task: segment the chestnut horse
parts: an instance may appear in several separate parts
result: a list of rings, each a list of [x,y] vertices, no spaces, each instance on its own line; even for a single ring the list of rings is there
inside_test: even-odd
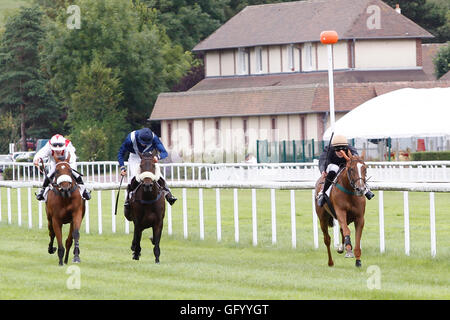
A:
[[[321,227],[324,237],[324,242],[327,248],[328,256],[328,265],[333,267],[334,263],[331,255],[330,246],[331,239],[328,233],[328,227],[333,227],[333,218],[338,220],[344,248],[340,247],[337,251],[342,254],[345,248],[346,253],[344,257],[349,258],[356,257],[356,266],[361,268],[361,249],[360,244],[364,223],[364,219],[366,200],[364,193],[366,189],[366,166],[363,160],[364,156],[360,157],[356,155],[352,155],[349,150],[347,154],[343,151],[340,151],[346,161],[346,166],[341,170],[337,177],[329,196],[329,200],[333,208],[330,209],[327,201],[322,208],[318,205],[316,197],[316,213],[319,218]],[[355,226],[356,241],[353,254],[350,236],[350,230],[348,226],[353,221]],[[316,196],[322,187],[325,178],[320,177],[316,183],[315,190]]]
[[[134,223],[134,234],[131,249],[133,252],[133,259],[138,261],[141,252],[141,248],[140,244],[143,230],[152,227],[153,231],[153,235],[150,239],[154,246],[153,250],[155,258],[155,263],[159,264],[160,248],[159,246],[163,227],[163,221],[165,213],[165,204],[164,191],[161,190],[157,182],[161,176],[159,168],[156,164],[157,161],[155,157],[157,151],[155,150],[151,154],[147,152],[139,155],[141,159],[140,167],[140,171],[135,178],[138,185],[130,195],[130,207],[129,214],[126,218]]]
[[[62,242],[62,225],[70,222],[70,229],[68,237],[66,241],[66,254],[63,262],[67,264],[70,249],[74,239],[75,241],[73,263],[80,263],[81,261],[79,256],[80,252],[79,246],[80,232],[80,228],[85,212],[85,200],[82,199],[78,186],[72,174],[72,170],[69,163],[70,159],[70,154],[67,159],[63,160],[55,158],[56,162],[55,175],[54,179],[50,185],[50,189],[47,196],[46,208],[50,241],[48,248],[48,253],[53,254],[57,249],[52,246],[56,235],[58,246],[58,250],[59,265],[62,266],[65,249]]]

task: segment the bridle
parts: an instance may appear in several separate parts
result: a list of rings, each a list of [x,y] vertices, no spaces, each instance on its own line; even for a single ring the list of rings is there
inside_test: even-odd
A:
[[[352,179],[352,174],[355,169],[353,168],[352,163],[355,162],[359,163],[363,166],[365,167],[365,165],[363,161],[359,159],[350,159],[350,163],[347,167],[347,177],[351,187],[355,190],[355,195],[359,196],[363,196],[364,191],[358,190],[361,189],[357,187],[357,183],[360,179],[365,187],[366,182],[365,175],[364,178],[361,174],[361,170],[360,173],[359,171],[358,178],[354,179]]]
[[[55,175],[56,182],[52,182],[51,184],[51,188],[56,194],[61,196],[64,197],[70,197],[74,191],[78,188],[78,184],[74,183],[72,175],[64,174],[62,174],[58,176]],[[56,164],[55,172],[57,171],[57,167],[60,165],[67,165],[70,169],[72,173],[72,168],[71,168],[69,163],[65,161],[61,161]],[[62,182],[63,183],[66,182],[70,183],[71,187],[70,189],[66,190],[61,187]]]

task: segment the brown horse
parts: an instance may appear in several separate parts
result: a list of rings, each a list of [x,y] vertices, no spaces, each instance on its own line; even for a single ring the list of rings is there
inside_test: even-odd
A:
[[[160,175],[160,171],[155,164],[157,161],[155,157],[156,151],[151,154],[149,153],[138,154],[141,158],[140,169],[140,173],[134,178],[138,184],[130,196],[130,207],[129,214],[126,218],[134,223],[134,234],[131,249],[133,252],[133,259],[138,261],[141,252],[141,248],[140,244],[143,230],[152,227],[153,231],[153,235],[150,239],[154,246],[153,250],[155,258],[155,263],[159,264],[160,248],[159,246],[163,227],[163,221],[165,213],[165,202],[164,193],[159,187],[158,182]]]
[[[336,215],[334,218],[338,220],[344,248],[339,248],[337,252],[342,253],[345,248],[346,252],[345,257],[350,258],[356,257],[356,266],[361,268],[361,251],[360,242],[364,225],[364,218],[366,202],[364,195],[366,188],[366,166],[363,160],[364,156],[361,157],[353,155],[349,150],[347,155],[342,150],[341,153],[346,161],[346,165],[341,171],[330,193],[329,199]],[[316,212],[319,218],[321,227],[324,237],[324,242],[327,248],[328,256],[328,265],[333,267],[334,263],[331,255],[330,246],[331,239],[327,228],[333,226],[333,211],[328,205],[328,200],[322,208],[318,204],[316,199]],[[348,226],[353,221],[355,226],[356,241],[353,255],[350,235],[350,230]],[[325,178],[320,177],[316,183],[315,190],[316,196],[322,187]]]
[[[79,244],[80,234],[79,230],[85,213],[85,201],[83,200],[79,191],[79,187],[76,183],[72,174],[72,170],[69,163],[70,156],[65,160],[56,159],[56,164],[54,181],[51,183],[47,198],[46,207],[50,240],[48,248],[48,253],[52,254],[57,250],[53,245],[55,235],[58,243],[58,251],[59,265],[62,266],[65,249],[62,242],[62,225],[70,222],[70,229],[68,237],[66,241],[66,253],[64,263],[67,264],[70,249],[74,239],[75,241],[73,263],[81,263],[79,255],[80,253]]]

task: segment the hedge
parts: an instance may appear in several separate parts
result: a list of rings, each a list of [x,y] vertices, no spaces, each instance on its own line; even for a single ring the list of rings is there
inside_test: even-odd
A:
[[[450,151],[446,151],[436,152],[430,151],[428,152],[415,152],[411,153],[411,160],[414,161],[419,161],[446,160],[450,160]]]

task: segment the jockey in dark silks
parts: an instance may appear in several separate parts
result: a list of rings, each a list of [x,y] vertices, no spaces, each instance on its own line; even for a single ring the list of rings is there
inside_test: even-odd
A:
[[[322,190],[318,193],[318,203],[321,207],[325,204],[325,199],[324,195],[332,183],[341,167],[345,166],[346,162],[345,158],[338,152],[342,150],[346,153],[349,149],[352,155],[359,155],[355,148],[348,143],[346,137],[341,135],[337,135],[333,137],[331,142],[330,151],[328,145],[324,150],[319,159],[319,169],[321,173],[325,178],[324,186]],[[367,199],[371,199],[375,196],[366,185],[366,190],[365,195]]]
[[[135,177],[140,167],[141,158],[139,157],[139,153],[150,152],[156,149],[159,153],[158,160],[166,158],[168,154],[165,148],[158,137],[148,128],[143,128],[132,132],[128,134],[119,151],[118,156],[118,160],[120,167],[122,176],[126,175],[126,168],[124,165],[124,158],[127,152],[129,152],[128,164],[130,171],[130,175],[132,178],[131,182],[127,185],[128,196],[130,192],[137,188],[138,184]],[[165,181],[162,177],[158,180],[158,184],[165,193],[165,197],[171,206],[177,199],[172,194],[170,190],[166,185]],[[124,204],[125,210],[129,210],[129,197],[127,197]]]

